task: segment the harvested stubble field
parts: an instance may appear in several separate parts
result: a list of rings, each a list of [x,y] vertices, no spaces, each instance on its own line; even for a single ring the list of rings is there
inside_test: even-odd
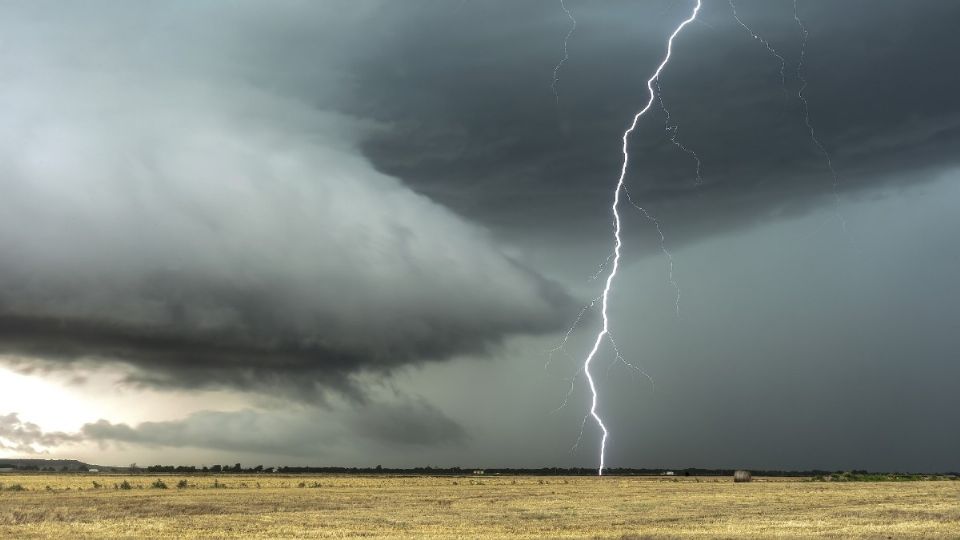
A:
[[[399,477],[240,475],[156,475],[52,474],[0,474],[0,538],[78,538],[101,537],[231,538],[350,537],[415,538],[496,538],[799,537],[820,536],[846,538],[960,537],[960,481],[935,481],[866,483],[812,482],[795,479],[757,479],[752,483],[734,484],[729,478],[573,477]],[[168,489],[152,486],[159,479]],[[125,480],[131,489],[121,489]]]

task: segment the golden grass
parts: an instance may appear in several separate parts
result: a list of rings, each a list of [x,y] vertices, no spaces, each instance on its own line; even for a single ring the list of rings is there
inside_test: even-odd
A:
[[[0,475],[0,538],[162,537],[167,538],[339,538],[362,537],[395,538],[654,538],[658,537],[747,538],[794,537],[879,538],[930,537],[960,538],[960,481],[857,483],[826,483],[770,479],[735,485],[730,478],[462,477],[399,477],[228,475],[213,476],[72,474]],[[149,486],[160,477],[170,489],[154,489]],[[130,490],[113,489],[125,480],[134,487]],[[187,489],[175,488],[181,478],[190,483]],[[6,488],[19,484],[25,491],[11,491]],[[104,486],[94,490],[94,480]],[[213,488],[214,481],[227,487]]]

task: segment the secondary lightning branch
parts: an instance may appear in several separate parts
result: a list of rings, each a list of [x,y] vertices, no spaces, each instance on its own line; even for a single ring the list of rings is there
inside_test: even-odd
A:
[[[800,32],[801,40],[798,64],[796,70],[796,76],[800,84],[797,96],[802,106],[804,122],[812,142],[822,156],[831,176],[835,218],[839,220],[843,230],[849,240],[846,221],[840,212],[839,177],[835,169],[831,155],[817,135],[812,123],[809,108],[809,104],[805,94],[808,84],[804,74],[806,49],[809,33],[799,16],[797,0],[793,0],[793,18]],[[780,63],[780,72],[781,85],[785,96],[787,92],[785,80],[785,60],[768,41],[757,33],[739,17],[734,0],[728,0],[733,16],[737,23],[747,31],[751,37],[761,43]]]
[[[561,7],[571,22],[571,25],[563,41],[563,57],[556,65],[553,72],[553,78],[551,88],[555,96],[555,100],[559,105],[559,95],[557,89],[557,85],[559,81],[559,72],[564,63],[569,59],[568,48],[568,43],[571,37],[575,33],[577,23],[571,12],[564,3],[564,0],[560,0]]]

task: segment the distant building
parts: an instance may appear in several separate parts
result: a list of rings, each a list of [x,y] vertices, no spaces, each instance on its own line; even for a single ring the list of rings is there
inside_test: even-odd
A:
[[[674,471],[664,471],[662,474],[662,475],[667,476],[673,476],[675,475]]]
[[[485,475],[485,470],[481,469],[476,469],[478,470],[473,470],[473,474],[476,475]]]
[[[87,472],[92,473],[98,473],[100,472],[99,469],[95,468],[91,468],[87,470]]]

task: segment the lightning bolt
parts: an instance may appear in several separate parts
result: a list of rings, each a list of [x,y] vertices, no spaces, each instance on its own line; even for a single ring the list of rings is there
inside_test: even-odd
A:
[[[553,72],[553,80],[551,86],[551,88],[554,94],[556,103],[559,104],[559,95],[557,89],[557,85],[559,81],[559,72],[564,63],[569,59],[568,48],[568,43],[576,28],[577,23],[571,12],[569,10],[564,4],[564,0],[560,0],[561,7],[571,22],[571,26],[563,41],[563,57],[556,65]]]
[[[620,197],[623,190],[629,160],[628,139],[636,128],[640,118],[652,107],[655,97],[654,84],[671,58],[673,41],[683,28],[695,20],[701,6],[701,0],[697,0],[690,16],[678,25],[668,39],[666,53],[662,61],[647,82],[649,99],[644,107],[634,115],[632,123],[622,136],[622,150],[623,160],[620,174],[615,187],[611,208],[614,225],[614,246],[611,270],[606,279],[601,301],[602,328],[597,335],[592,348],[583,363],[583,371],[587,379],[591,394],[590,414],[602,432],[599,459],[598,475],[602,476],[605,465],[605,450],[609,432],[597,411],[598,394],[595,382],[590,371],[590,366],[601,344],[610,333],[608,312],[609,294],[618,270],[622,247],[621,232],[621,221],[619,211]]]
[[[602,298],[598,296],[582,307],[574,321],[558,344],[553,348],[548,351],[548,357],[543,369],[548,369],[553,362],[555,354],[560,353],[567,354],[566,346],[572,335],[579,325],[586,313],[596,305]]]

